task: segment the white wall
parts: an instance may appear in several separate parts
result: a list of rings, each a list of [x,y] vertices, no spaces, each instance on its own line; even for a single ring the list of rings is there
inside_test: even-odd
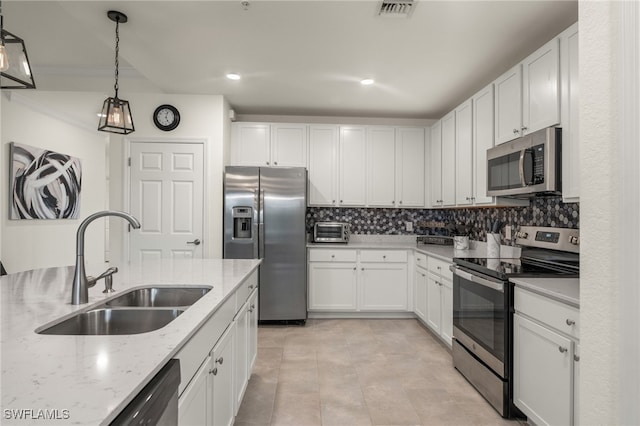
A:
[[[126,98],[130,103],[135,126],[135,132],[125,137],[116,135],[111,137],[109,150],[110,166],[110,207],[116,210],[128,210],[129,204],[124,195],[126,193],[124,176],[128,171],[125,165],[127,141],[176,141],[205,140],[205,191],[209,200],[205,207],[205,235],[202,237],[205,257],[222,258],[222,182],[226,153],[226,146],[228,150],[230,121],[228,117],[228,104],[222,96],[210,95],[190,95],[138,94],[126,94]],[[174,131],[166,132],[157,129],[153,124],[152,115],[155,109],[162,104],[173,104],[180,112],[180,125]],[[113,218],[110,222],[109,238],[111,243],[110,259],[115,262],[124,258],[124,222]]]
[[[84,118],[92,116],[97,120],[95,113],[101,102],[96,95],[82,93],[65,93],[63,97],[55,93],[35,91],[2,92],[0,170],[4,171],[0,179],[0,226],[2,262],[9,273],[43,267],[70,265],[75,262],[75,234],[81,219],[107,206],[104,178],[105,174],[105,149],[106,137],[86,125]],[[52,150],[82,158],[82,179],[80,220],[8,220],[9,142],[14,142]],[[104,261],[104,220],[99,220],[87,229],[85,251],[87,263],[100,263]]]

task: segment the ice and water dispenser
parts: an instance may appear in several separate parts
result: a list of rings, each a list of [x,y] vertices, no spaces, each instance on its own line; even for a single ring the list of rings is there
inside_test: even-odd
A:
[[[233,239],[252,239],[252,207],[232,207],[233,227]]]

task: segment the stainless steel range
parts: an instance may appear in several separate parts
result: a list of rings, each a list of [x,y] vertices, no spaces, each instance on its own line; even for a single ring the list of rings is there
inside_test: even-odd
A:
[[[573,229],[523,226],[517,234],[516,242],[522,249],[521,258],[455,258],[451,269],[453,273],[453,357],[454,365],[503,417],[524,417],[512,402],[513,386],[513,285],[508,279],[515,277],[538,277],[551,278],[576,277],[579,273],[579,230]]]

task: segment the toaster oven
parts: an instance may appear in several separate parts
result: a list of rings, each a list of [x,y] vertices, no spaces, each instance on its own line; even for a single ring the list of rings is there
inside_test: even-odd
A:
[[[346,243],[349,241],[350,233],[350,224],[342,222],[317,222],[314,224],[313,241],[319,243]]]

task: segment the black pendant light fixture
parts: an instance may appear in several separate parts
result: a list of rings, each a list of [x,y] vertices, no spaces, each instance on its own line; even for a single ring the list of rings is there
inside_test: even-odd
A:
[[[34,89],[36,88],[30,65],[24,40],[5,30],[3,26],[3,19],[0,1],[0,67],[1,83],[0,87],[3,89]]]
[[[119,99],[118,96],[118,89],[119,63],[118,59],[119,51],[119,23],[125,23],[129,20],[126,15],[117,11],[109,11],[107,14],[110,20],[116,22],[116,36],[115,59],[115,82],[114,87],[116,96],[105,99],[101,113],[98,130],[108,132],[122,134],[131,134],[134,130],[134,125],[128,101]]]

